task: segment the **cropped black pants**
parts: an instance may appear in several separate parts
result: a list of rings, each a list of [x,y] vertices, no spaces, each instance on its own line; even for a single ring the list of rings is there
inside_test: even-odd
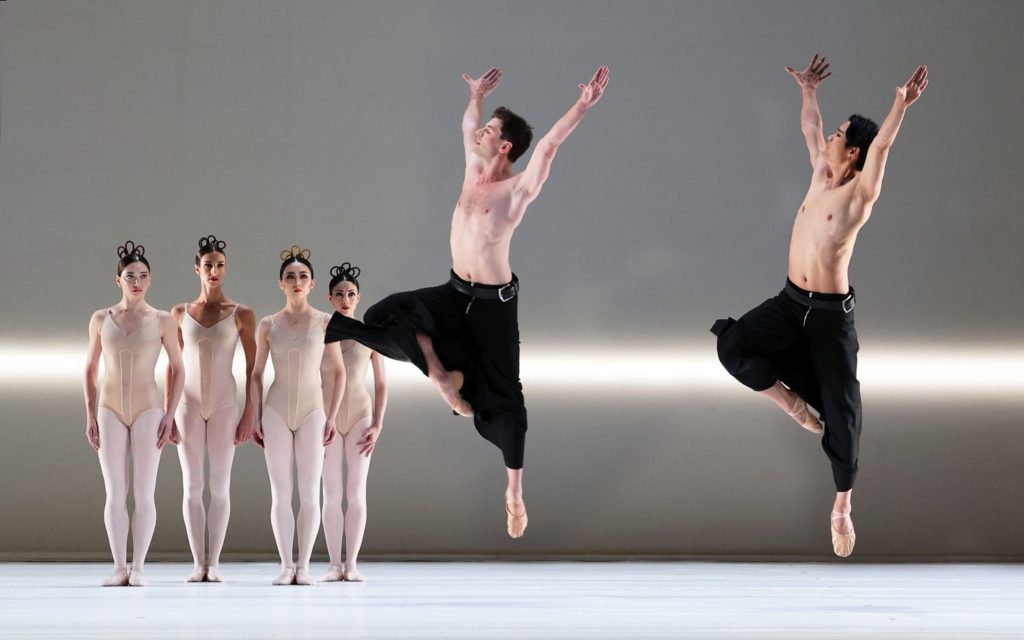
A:
[[[756,391],[768,389],[780,380],[818,411],[824,423],[821,445],[830,462],[836,491],[843,492],[852,488],[857,475],[859,441],[862,425],[862,408],[859,382],[856,375],[859,345],[854,324],[854,296],[852,287],[849,294],[822,294],[803,290],[787,280],[786,289],[736,320],[730,318],[717,321],[711,330],[718,338],[718,356],[726,370],[743,384]]]

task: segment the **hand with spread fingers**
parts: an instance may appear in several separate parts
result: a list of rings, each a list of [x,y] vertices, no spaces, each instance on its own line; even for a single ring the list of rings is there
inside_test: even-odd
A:
[[[600,66],[589,83],[579,85],[581,92],[579,103],[586,109],[588,109],[598,102],[601,98],[609,80],[609,70],[607,66]]]
[[[814,90],[823,81],[831,75],[831,71],[829,71],[830,64],[826,57],[820,55],[815,53],[807,68],[799,72],[788,66],[785,67],[786,72],[794,78],[802,88]]]
[[[898,101],[902,102],[904,106],[910,106],[921,96],[928,84],[928,71],[926,66],[920,65],[915,71],[907,82],[903,85],[896,88],[896,96]]]
[[[462,78],[466,81],[469,86],[472,97],[482,99],[489,95],[500,83],[502,72],[500,68],[493,67],[480,77],[475,79],[467,74],[462,74]]]

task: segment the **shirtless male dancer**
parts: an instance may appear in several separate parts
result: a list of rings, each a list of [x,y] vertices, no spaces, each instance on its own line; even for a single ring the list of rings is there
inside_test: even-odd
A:
[[[894,104],[880,128],[868,119],[854,114],[825,141],[815,88],[830,75],[828,60],[815,54],[807,68],[801,72],[785,67],[802,89],[801,123],[813,168],[809,190],[796,216],[791,236],[787,282],[782,292],[736,320],[718,320],[711,331],[718,336],[718,354],[723,365],[738,381],[771,399],[807,431],[823,433],[822,445],[830,463],[837,493],[831,515],[831,529],[834,552],[843,558],[852,554],[855,538],[851,514],[851,496],[858,466],[858,446],[862,420],[860,390],[856,374],[858,343],[854,322],[855,295],[848,278],[848,270],[858,232],[869,217],[880,192],[887,157],[908,107],[918,99],[928,84],[927,67],[919,66],[905,85],[897,87]],[[818,411],[824,424],[808,410],[808,404]]]
[[[505,502],[508,534],[515,539],[523,535],[528,523],[522,492],[523,460],[527,418],[519,375],[519,338],[517,312],[519,282],[509,266],[510,241],[527,208],[540,193],[559,147],[603,95],[610,73],[602,65],[588,84],[580,84],[580,98],[538,143],[524,171],[515,175],[512,165],[529,147],[533,131],[523,119],[501,106],[481,128],[484,99],[500,84],[502,70],[493,67],[478,79],[463,74],[471,95],[461,123],[466,165],[461,195],[453,213],[450,238],[452,270],[447,284],[389,296],[366,311],[363,324],[335,312],[327,331],[327,341],[351,338],[388,357],[412,362],[436,385],[443,399],[459,414],[473,417],[478,433],[501,449],[507,472]]]

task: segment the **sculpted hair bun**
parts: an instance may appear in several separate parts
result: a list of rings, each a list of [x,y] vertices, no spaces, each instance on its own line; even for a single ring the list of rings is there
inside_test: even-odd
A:
[[[352,265],[348,262],[345,262],[340,265],[332,267],[330,271],[332,278],[349,279],[353,280],[359,277],[361,273],[361,269]]]
[[[291,260],[291,259],[300,258],[304,260],[308,260],[311,254],[310,250],[306,249],[302,249],[299,245],[292,245],[292,247],[281,252],[280,257],[282,261]]]
[[[212,252],[213,251],[223,252],[226,247],[226,242],[222,240],[219,240],[212,234],[199,239],[198,244],[200,251]]]
[[[144,256],[145,252],[145,247],[142,245],[137,245],[129,239],[125,244],[118,247],[117,252],[119,259],[123,260],[132,256],[138,257],[140,258]]]

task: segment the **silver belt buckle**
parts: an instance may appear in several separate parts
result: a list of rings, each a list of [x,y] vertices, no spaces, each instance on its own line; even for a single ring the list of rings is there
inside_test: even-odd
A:
[[[511,282],[498,289],[498,299],[504,303],[510,301],[516,296],[515,283]],[[511,291],[510,295],[506,298],[504,293],[507,288]]]
[[[842,301],[842,308],[845,314],[847,314],[854,310],[855,306],[855,298],[852,294]]]

